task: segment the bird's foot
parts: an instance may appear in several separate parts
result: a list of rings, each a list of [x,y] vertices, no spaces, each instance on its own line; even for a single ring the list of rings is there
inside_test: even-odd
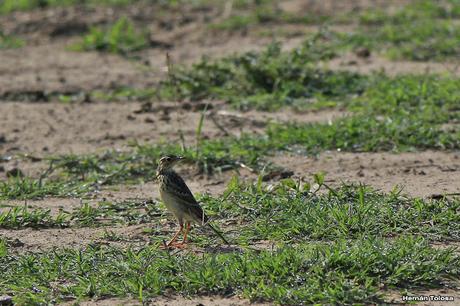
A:
[[[170,243],[170,247],[181,249],[183,249],[187,248],[187,244],[183,242],[179,242],[171,244]]]
[[[187,248],[187,244],[182,242],[174,242],[166,244],[165,244],[159,247],[162,249],[172,249],[176,248],[179,249],[183,249]]]

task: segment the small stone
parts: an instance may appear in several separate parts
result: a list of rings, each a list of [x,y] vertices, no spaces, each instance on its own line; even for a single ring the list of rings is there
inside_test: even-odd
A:
[[[371,53],[371,51],[367,48],[360,48],[355,51],[355,52],[357,56],[362,58],[366,58],[370,57]]]
[[[280,179],[281,179],[289,178],[294,175],[294,171],[290,170],[285,170],[281,172],[280,175]]]
[[[170,121],[171,119],[171,117],[169,115],[165,114],[161,116],[160,119],[162,121]]]
[[[16,239],[13,240],[8,243],[10,246],[15,247],[23,247],[25,244],[20,240],[16,238]]]
[[[24,175],[23,171],[18,168],[13,168],[7,171],[6,172],[7,177],[24,177]]]
[[[11,296],[5,295],[4,296],[0,296],[0,306],[8,306],[13,305],[13,298]]]

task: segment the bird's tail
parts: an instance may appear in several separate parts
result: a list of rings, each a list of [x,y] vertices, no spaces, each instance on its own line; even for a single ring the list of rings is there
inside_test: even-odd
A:
[[[224,237],[222,233],[215,228],[209,223],[206,223],[206,225],[208,225],[227,245],[231,245],[230,244],[226,238]]]

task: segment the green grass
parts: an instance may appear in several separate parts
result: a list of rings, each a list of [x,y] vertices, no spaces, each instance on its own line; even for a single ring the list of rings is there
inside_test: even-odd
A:
[[[447,20],[419,19],[421,20],[410,20],[403,24],[393,23],[389,22],[373,27],[349,34],[342,35],[344,44],[351,48],[365,47],[382,52],[392,59],[400,60],[404,59],[418,61],[428,61],[433,60],[437,61],[454,60],[458,60],[458,55],[460,50],[457,43],[460,38],[460,28],[455,21]]]
[[[0,180],[0,200],[9,199],[35,199],[47,196],[66,197],[74,197],[90,191],[90,186],[86,182],[82,183],[78,183],[67,181],[44,179],[46,178],[38,179],[26,177],[22,178],[10,178],[7,180]]]
[[[292,305],[303,303],[369,303],[382,301],[379,288],[402,288],[437,287],[448,278],[457,278],[460,267],[460,259],[451,249],[443,250],[433,249],[422,239],[409,236],[391,241],[374,238],[363,238],[353,241],[338,239],[330,243],[311,243],[294,246],[281,246],[275,251],[246,251],[215,254],[209,253],[197,255],[188,252],[172,255],[153,246],[137,249],[121,249],[110,247],[89,246],[83,250],[62,249],[40,254],[0,257],[0,267],[3,271],[0,285],[7,294],[14,294],[15,304],[48,303],[53,299],[74,298],[91,298],[115,296],[133,296],[142,301],[147,301],[169,288],[180,294],[192,295],[201,294],[240,294],[252,300],[263,300]]]
[[[39,8],[43,8],[59,6],[67,6],[80,4],[93,6],[96,5],[125,5],[130,4],[138,0],[72,0],[3,0],[0,3],[0,14],[7,14],[16,11],[26,11],[35,9]]]
[[[155,221],[162,215],[158,203],[151,201],[130,199],[116,202],[106,201],[101,201],[96,205],[91,205],[83,201],[80,207],[75,207],[72,211],[60,210],[57,214],[53,215],[50,210],[38,208],[31,208],[26,205],[22,206],[14,206],[7,210],[5,208],[0,214],[0,228],[11,229],[17,229],[32,228],[36,229],[43,228],[86,227],[93,227],[106,226],[118,224],[129,225],[145,223]]]
[[[281,52],[281,45],[276,43],[269,45],[264,52],[251,52],[240,55],[236,55],[216,60],[205,59],[189,68],[178,68],[173,70],[171,78],[162,82],[159,89],[159,95],[165,99],[177,98],[195,101],[203,99],[225,99],[239,109],[255,108],[263,110],[275,110],[283,106],[290,105],[300,108],[307,108],[317,100],[337,100],[344,99],[350,95],[360,94],[366,87],[369,78],[348,72],[336,72],[317,68],[316,62],[330,59],[336,55],[335,48],[338,47],[320,32],[307,40],[302,46],[290,52]]]
[[[25,43],[24,41],[18,38],[7,35],[2,32],[0,28],[0,50],[2,49],[6,49],[17,48],[22,47]]]
[[[406,24],[411,21],[423,19],[451,19],[460,17],[460,4],[455,0],[449,0],[444,2],[428,0],[415,0],[403,7],[390,13],[381,9],[369,9],[359,14],[359,23],[362,25],[380,25],[388,23],[399,24]],[[356,18],[356,15],[350,14],[349,18]]]
[[[392,59],[400,60],[404,59],[418,61],[435,61],[458,60],[459,48],[457,42],[460,38],[460,29],[457,21],[460,16],[460,5],[458,1],[448,1],[444,2],[427,0],[417,0],[400,9],[390,13],[386,11],[377,9],[371,9],[359,14],[358,18],[359,28],[351,34],[342,35],[343,42],[349,48],[366,47],[386,55]],[[356,20],[356,15],[350,14],[349,18]]]
[[[240,184],[235,180],[229,185],[222,198],[213,198],[206,195],[202,200],[205,206],[220,219],[239,220],[238,236],[233,238],[247,244],[256,240],[269,240],[291,242],[314,240],[356,239],[369,236],[390,237],[401,235],[419,235],[431,240],[449,241],[447,240],[460,241],[460,213],[460,199],[426,200],[404,196],[398,189],[386,195],[367,186],[355,185],[343,185],[336,189],[332,189],[324,194],[309,193],[311,184],[301,185],[291,179],[284,179],[271,190],[262,186]]]
[[[308,14],[302,15],[298,15],[277,10],[272,6],[260,6],[247,13],[245,12],[232,15],[221,21],[209,24],[209,28],[214,30],[235,31],[247,30],[257,25],[276,24],[315,24],[324,22],[330,20],[330,16]]]
[[[324,184],[324,177],[318,174],[314,180],[324,191],[310,191],[313,183],[301,183],[288,179],[268,188],[259,182],[253,185],[241,184],[235,178],[220,197],[205,195],[199,197],[205,209],[236,247],[225,251],[216,245],[217,237],[196,226],[191,235],[192,243],[205,250],[204,254],[191,252],[170,253],[158,248],[167,237],[156,226],[163,210],[155,204],[140,200],[113,202],[103,201],[94,207],[84,204],[70,212],[62,212],[56,217],[51,217],[48,211],[13,207],[12,212],[0,214],[0,228],[23,228],[101,226],[117,224],[136,224],[148,222],[155,227],[147,232],[152,242],[150,246],[135,248],[123,237],[107,230],[100,239],[125,243],[126,247],[108,247],[100,243],[92,243],[83,249],[58,248],[38,253],[16,253],[13,247],[10,251],[7,240],[0,240],[0,286],[5,294],[13,295],[16,304],[46,303],[71,299],[127,297],[146,302],[168,290],[184,295],[241,295],[252,300],[274,301],[286,305],[297,305],[301,303],[379,303],[383,302],[382,289],[417,290],[442,287],[458,280],[460,269],[460,257],[453,248],[431,248],[430,241],[460,241],[460,199],[426,200],[404,196],[396,190],[387,194],[378,192],[366,186],[343,185],[335,190]],[[251,245],[260,240],[269,240],[275,247],[271,250],[252,251]]]
[[[30,209],[26,205],[21,207],[14,207],[7,211],[0,213],[0,228],[12,229],[29,228],[53,228],[68,227],[68,218],[66,213],[60,212],[57,216],[53,217],[50,212],[50,210],[38,209]]]
[[[155,89],[150,88],[144,89],[146,88],[137,88],[121,87],[110,91],[95,91],[91,93],[91,98],[97,101],[103,100],[101,101],[111,102],[142,101],[148,101],[152,100],[157,99],[157,93]]]
[[[95,51],[115,53],[124,55],[128,55],[129,53],[143,49],[149,46],[147,33],[143,33],[137,30],[132,22],[126,18],[120,18],[117,22],[110,27],[106,29],[93,27],[87,35],[85,35],[82,41],[71,47],[72,50],[83,51]]]
[[[351,99],[368,91],[374,93],[372,87],[387,83],[389,78],[379,74],[367,76],[341,71],[333,71],[318,67],[318,62],[330,59],[337,55],[337,50],[354,40],[353,44],[358,45],[367,44],[366,39],[358,36],[346,36],[341,34],[326,32],[320,32],[305,41],[303,45],[289,52],[281,52],[281,46],[277,43],[269,45],[263,52],[251,52],[240,55],[235,55],[214,60],[204,59],[190,67],[179,67],[172,71],[172,77],[162,82],[159,87],[158,94],[162,99],[169,99],[173,98],[193,101],[205,99],[226,100],[235,107],[241,109],[255,108],[262,110],[276,110],[285,106],[289,106],[299,109],[313,109],[320,105],[342,105]],[[430,40],[426,36],[419,39],[427,52],[441,52],[445,55],[455,49],[441,51],[441,46],[434,48],[429,48]],[[397,83],[400,78],[413,87],[425,80],[421,77],[411,76],[394,77]],[[412,47],[404,48],[394,48],[394,52],[406,52],[414,57],[418,56],[422,57],[429,56],[421,48],[418,53],[411,52]],[[400,37],[393,37],[394,41],[400,41],[403,45],[414,35],[393,29]],[[444,43],[457,46],[441,37]],[[449,82],[458,84],[456,78]],[[448,84],[448,90],[453,91],[452,86]],[[405,89],[395,89],[395,92],[400,91]],[[427,77],[428,84],[431,77]],[[401,38],[406,35],[408,39]],[[449,83],[445,78],[444,83]],[[383,41],[389,41],[388,37]],[[412,81],[406,80],[412,77]]]
[[[460,203],[459,199],[426,200],[402,196],[399,190],[388,194],[380,193],[367,186],[344,185],[320,194],[309,192],[311,184],[301,185],[290,179],[284,179],[271,190],[260,185],[245,185],[233,180],[221,197],[202,195],[200,199],[208,213],[222,222],[228,219],[239,222],[239,232],[230,231],[228,235],[232,240],[244,244],[252,243],[259,240],[283,241],[296,243],[313,240],[355,239],[368,236],[391,237],[402,235],[415,235],[422,236],[429,240],[450,241],[460,241],[460,231],[458,227],[460,223]],[[93,207],[83,201],[81,206],[70,211],[60,211],[56,216],[52,216],[49,210],[33,209],[26,207],[13,207],[0,213],[0,228],[26,228],[100,226],[119,224],[137,224],[156,221],[162,214],[163,210],[157,203],[143,200],[126,200],[122,201],[102,201]],[[213,245],[210,240],[198,238],[198,242],[204,246]],[[161,242],[162,236],[155,238],[155,242]],[[213,241],[215,236],[210,236]]]
[[[434,60],[438,61],[457,60],[460,50],[457,42],[460,40],[460,30],[457,20],[460,16],[460,4],[455,0],[443,2],[430,0],[416,0],[398,9],[391,11],[387,9],[372,8],[360,11],[355,11],[345,14],[334,12],[335,15],[330,15],[326,11],[324,15],[307,13],[295,14],[278,11],[272,2],[264,2],[257,5],[249,6],[242,10],[215,24],[211,24],[211,28],[230,31],[241,30],[246,30],[256,25],[296,23],[307,24],[326,24],[330,25],[353,24],[357,26],[351,35],[347,34],[339,35],[344,49],[366,47],[388,56],[392,59],[405,59],[419,61]]]

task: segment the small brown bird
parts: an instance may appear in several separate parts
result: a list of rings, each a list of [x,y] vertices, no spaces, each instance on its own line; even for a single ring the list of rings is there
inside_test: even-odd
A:
[[[196,200],[188,187],[182,178],[173,170],[173,166],[184,159],[183,157],[173,156],[164,156],[159,161],[157,171],[157,178],[159,182],[160,197],[169,211],[171,211],[178,220],[180,226],[179,230],[167,244],[166,247],[177,247],[181,248],[186,246],[187,242],[187,236],[190,231],[191,223],[194,222],[204,225],[208,225],[226,244],[229,244],[220,232],[215,229],[212,225],[208,223],[208,218]],[[177,238],[184,229],[184,221],[186,226],[182,243],[176,243]]]

